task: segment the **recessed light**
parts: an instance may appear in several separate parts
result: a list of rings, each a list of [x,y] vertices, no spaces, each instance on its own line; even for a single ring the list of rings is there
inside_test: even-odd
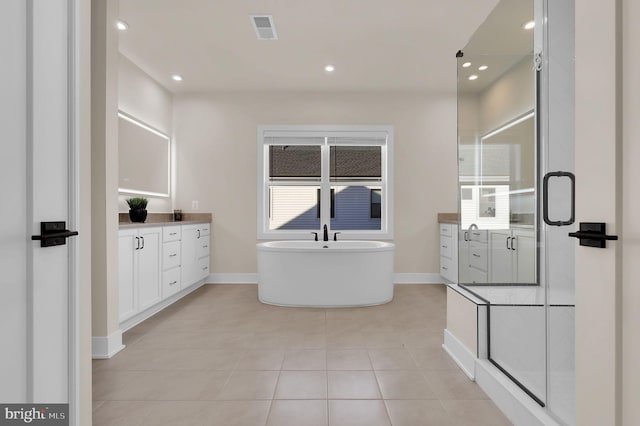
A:
[[[483,71],[489,68],[488,67],[487,65],[483,65],[478,68],[479,71]]]
[[[529,21],[524,24],[523,27],[526,30],[530,30],[534,28],[535,26],[535,21],[531,20],[533,21]]]
[[[126,22],[121,20],[117,20],[116,23],[116,28],[121,31],[124,31],[128,29],[129,27],[129,26]]]
[[[478,76],[476,75],[471,75],[467,78],[472,81],[478,79]]]
[[[333,65],[329,64],[330,65],[326,65],[324,69],[325,69],[326,72],[332,72],[336,69],[335,68]]]
[[[178,82],[183,80],[183,77],[181,75],[175,74],[170,77],[175,81],[179,81]]]
[[[471,62],[466,62],[462,64],[462,66],[463,68],[467,68],[471,66]]]

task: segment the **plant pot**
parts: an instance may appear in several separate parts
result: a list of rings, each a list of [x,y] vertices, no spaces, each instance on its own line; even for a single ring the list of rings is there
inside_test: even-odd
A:
[[[142,223],[144,223],[146,219],[147,215],[147,210],[145,209],[130,209],[129,211],[129,215],[131,222]]]

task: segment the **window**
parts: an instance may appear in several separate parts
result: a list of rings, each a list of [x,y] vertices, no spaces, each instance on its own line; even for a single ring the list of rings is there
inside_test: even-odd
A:
[[[329,230],[340,231],[343,238],[380,239],[392,239],[392,144],[393,128],[389,126],[261,126],[258,130],[258,239],[307,238],[309,232],[319,232],[326,223]]]

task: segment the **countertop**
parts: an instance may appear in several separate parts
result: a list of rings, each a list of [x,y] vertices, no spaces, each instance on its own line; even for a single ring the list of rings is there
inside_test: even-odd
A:
[[[458,224],[458,220],[459,218],[458,213],[438,213],[438,223],[457,224]]]
[[[134,223],[129,220],[128,213],[119,213],[119,228],[121,229],[143,227],[149,227],[193,224],[202,223],[212,223],[212,213],[182,213],[183,221],[173,221],[173,213],[148,213],[146,221],[143,223]]]

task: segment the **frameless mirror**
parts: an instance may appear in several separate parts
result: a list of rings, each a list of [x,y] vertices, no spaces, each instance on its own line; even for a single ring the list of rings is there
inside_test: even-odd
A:
[[[529,0],[501,0],[458,55],[458,127],[460,235],[459,242],[459,283],[464,284],[533,284],[537,282],[536,271],[536,121],[535,103],[536,81],[533,52],[534,42],[532,29],[526,24],[533,21],[533,2]]]
[[[164,197],[168,197],[170,185],[170,140],[168,136],[125,113],[119,112],[118,117],[119,176],[119,193],[137,194]]]

